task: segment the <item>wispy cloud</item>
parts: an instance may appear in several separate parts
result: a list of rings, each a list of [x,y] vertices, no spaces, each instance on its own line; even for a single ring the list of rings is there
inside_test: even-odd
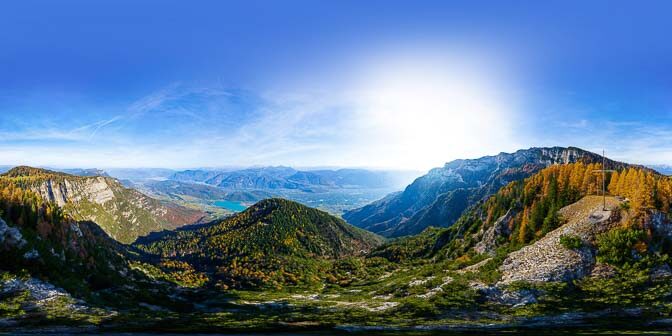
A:
[[[404,122],[391,121],[394,127],[387,129],[390,123],[387,111],[377,111],[372,115],[362,115],[361,92],[301,91],[256,91],[235,90],[219,87],[189,86],[177,83],[158,90],[118,108],[89,117],[84,114],[71,113],[71,119],[43,115],[24,123],[0,123],[0,156],[6,164],[22,163],[57,166],[155,166],[176,167],[283,164],[287,165],[378,166],[417,167],[418,153],[439,162],[457,158],[444,154],[468,152],[471,156],[515,149],[509,134],[515,131],[517,136],[528,140],[520,146],[573,145],[596,151],[605,148],[611,158],[632,162],[651,164],[672,162],[672,129],[668,125],[622,118],[563,117],[528,123],[514,130],[516,122],[499,117],[482,123],[472,117],[476,130],[461,130],[449,124],[461,116],[456,114],[442,116],[442,121],[420,119],[422,111],[413,111],[401,121],[408,121],[419,127],[426,122],[434,122],[429,129],[438,134],[422,135],[427,139],[437,139],[441,141],[411,142],[420,146],[403,147],[405,137],[414,135],[395,133],[405,130]],[[471,153],[474,144],[484,144],[479,153]],[[443,134],[450,128],[455,134]],[[472,148],[464,144],[470,140]]]
[[[90,141],[95,137],[97,133],[106,127],[118,121],[123,119],[123,115],[116,115],[111,118],[98,121],[82,126],[76,128],[70,131],[71,134],[78,134],[82,133],[84,134],[88,133],[88,137],[85,138]]]
[[[106,119],[100,120],[90,123],[70,128],[68,124],[56,126],[50,125],[54,123],[47,120],[36,121],[27,127],[22,127],[19,125],[10,125],[6,128],[0,129],[0,142],[35,141],[54,141],[83,142],[92,141],[98,132],[110,125],[122,119],[123,115],[119,115]]]
[[[634,120],[615,120],[602,116],[597,120],[585,123],[581,122],[577,128],[575,123],[562,121],[546,124],[537,131],[536,143],[546,145],[572,145],[595,151],[606,150],[608,156],[614,159],[633,163],[646,164],[663,164],[672,162],[672,129],[665,124],[659,124]]]
[[[590,126],[590,122],[586,119],[579,119],[581,120],[571,121],[561,121],[558,123],[560,127],[566,128],[579,129],[586,129]]]

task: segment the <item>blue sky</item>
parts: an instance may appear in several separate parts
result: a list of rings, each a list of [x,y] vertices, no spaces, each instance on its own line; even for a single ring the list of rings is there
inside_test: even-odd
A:
[[[596,151],[605,148],[612,158],[641,163],[672,163],[672,45],[669,41],[671,3],[664,1],[334,1],[16,1],[3,3],[0,12],[0,164],[23,164],[74,167],[183,167],[267,165],[377,167],[427,169],[453,159],[473,157],[534,146],[573,145]]]

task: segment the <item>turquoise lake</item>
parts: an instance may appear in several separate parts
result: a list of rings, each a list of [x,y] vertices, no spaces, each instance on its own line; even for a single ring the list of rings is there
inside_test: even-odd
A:
[[[245,210],[248,207],[239,202],[223,200],[219,200],[221,201],[215,201],[213,205],[233,211],[238,212]]]

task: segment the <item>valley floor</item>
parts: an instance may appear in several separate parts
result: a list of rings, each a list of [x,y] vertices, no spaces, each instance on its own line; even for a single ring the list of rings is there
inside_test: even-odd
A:
[[[132,333],[153,332],[179,333],[248,332],[311,332],[322,331],[350,333],[428,334],[495,333],[525,332],[535,334],[549,330],[568,333],[609,334],[611,330],[631,330],[635,333],[672,331],[672,324],[667,307],[652,305],[646,306],[634,304],[629,307],[614,305],[589,305],[575,297],[564,297],[558,289],[546,288],[546,294],[527,302],[522,290],[510,291],[511,299],[521,302],[493,302],[485,298],[468,297],[476,292],[463,287],[465,281],[472,281],[476,275],[467,272],[447,271],[442,279],[421,275],[430,268],[420,266],[420,270],[404,269],[380,276],[377,281],[344,288],[336,287],[311,290],[255,291],[220,291],[180,289],[166,296],[161,293],[156,294],[171,301],[158,302],[147,296],[147,302],[137,301],[132,308],[94,307],[71,297],[64,291],[36,279],[21,279],[5,275],[3,281],[0,326],[0,333],[66,333],[117,332]],[[437,305],[439,296],[446,302]]]

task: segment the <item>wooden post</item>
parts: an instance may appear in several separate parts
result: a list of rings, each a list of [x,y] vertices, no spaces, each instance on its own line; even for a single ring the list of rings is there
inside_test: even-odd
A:
[[[606,203],[606,173],[609,172],[615,172],[615,170],[607,170],[606,167],[606,158],[604,148],[603,151],[602,160],[603,166],[602,164],[602,169],[593,171],[594,173],[597,172],[601,173],[602,177],[602,186],[603,206],[603,210],[607,212]]]

